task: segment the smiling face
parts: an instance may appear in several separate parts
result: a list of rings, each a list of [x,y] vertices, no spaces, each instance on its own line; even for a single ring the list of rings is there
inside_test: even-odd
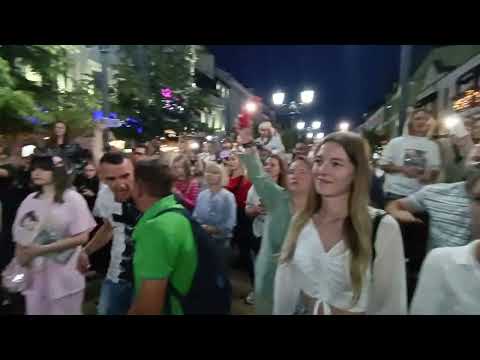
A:
[[[315,190],[319,195],[332,197],[342,195],[350,192],[354,177],[355,169],[344,148],[340,145],[334,142],[327,142],[320,147],[315,157],[313,170]]]

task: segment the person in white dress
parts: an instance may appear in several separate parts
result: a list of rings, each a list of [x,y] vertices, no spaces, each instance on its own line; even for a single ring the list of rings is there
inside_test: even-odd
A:
[[[286,315],[295,313],[301,303],[310,314],[407,314],[407,304],[405,262],[400,228],[395,220],[389,215],[384,216],[379,224],[375,242],[372,241],[372,218],[377,210],[369,207],[369,165],[364,140],[357,134],[346,132],[332,133],[324,139],[314,154],[313,174],[315,194],[309,198],[304,208],[294,216],[280,255],[280,264],[276,273],[274,295],[274,314]]]

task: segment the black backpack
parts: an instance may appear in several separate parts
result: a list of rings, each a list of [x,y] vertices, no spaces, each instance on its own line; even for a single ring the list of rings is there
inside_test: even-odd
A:
[[[191,287],[188,293],[183,295],[176,289],[169,280],[168,284],[166,298],[165,314],[172,314],[171,310],[170,297],[173,296],[179,300],[185,315],[226,315],[230,313],[232,298],[232,291],[231,284],[218,251],[215,242],[196,220],[192,218],[188,211],[182,208],[170,208],[157,214],[157,217],[168,212],[176,212],[186,217],[190,222],[197,251],[197,267],[193,278]]]

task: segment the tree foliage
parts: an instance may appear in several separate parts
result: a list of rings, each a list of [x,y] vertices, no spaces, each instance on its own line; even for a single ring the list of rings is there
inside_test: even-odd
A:
[[[99,105],[99,98],[91,93],[93,83],[92,79],[73,81],[73,91],[67,91],[59,89],[58,84],[59,77],[68,78],[68,70],[73,60],[69,57],[68,46],[58,45],[1,45],[0,50],[0,132],[13,133],[31,131],[37,126],[42,124],[47,125],[52,122],[59,120],[64,121],[74,132],[90,126],[91,122],[91,111]],[[27,73],[35,74],[37,78],[28,77]]]
[[[191,60],[190,46],[146,45],[122,45],[120,49],[120,63],[115,68],[115,75],[116,85],[113,109],[123,116],[136,117],[143,122],[145,133],[150,136],[160,134],[164,129],[171,128],[179,130],[192,125],[192,118],[196,116],[199,110],[208,110],[212,107],[208,100],[209,92],[192,86],[193,80],[190,73]],[[175,109],[169,109],[161,90],[167,88],[173,90]]]

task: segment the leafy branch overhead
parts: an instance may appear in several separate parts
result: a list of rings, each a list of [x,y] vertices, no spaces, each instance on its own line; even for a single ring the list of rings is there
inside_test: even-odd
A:
[[[120,63],[114,67],[116,84],[114,106],[114,110],[125,117],[134,116],[142,120],[146,133],[154,136],[167,128],[179,129],[192,124],[193,117],[197,116],[199,110],[208,111],[212,108],[207,91],[191,86],[194,82],[191,71],[192,57],[190,46],[176,45],[122,45],[120,49]]]

